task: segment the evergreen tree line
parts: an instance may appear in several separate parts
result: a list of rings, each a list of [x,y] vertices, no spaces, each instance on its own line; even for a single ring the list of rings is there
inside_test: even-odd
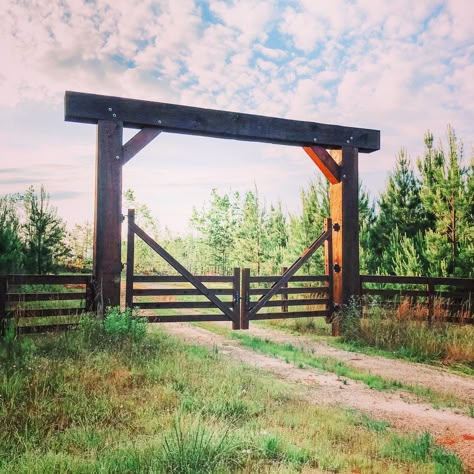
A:
[[[55,208],[50,205],[49,197],[42,185],[38,194],[32,186],[23,194],[8,195],[0,196],[0,274],[23,272],[42,274],[54,271],[60,261],[70,254],[70,250],[66,244],[66,229],[64,221],[58,216]]]
[[[362,273],[383,274],[474,277],[474,157],[471,153],[469,165],[464,163],[462,143],[458,140],[453,129],[448,127],[446,144],[435,144],[432,133],[425,134],[425,150],[414,166],[405,150],[401,150],[383,191],[374,203],[361,185],[359,192],[360,251]],[[273,274],[290,265],[323,230],[324,218],[329,216],[329,185],[325,179],[316,177],[300,192],[301,212],[293,215],[283,212],[281,203],[267,205],[261,200],[257,188],[242,195],[236,192],[222,193],[212,190],[209,200],[200,208],[194,208],[190,223],[195,232],[182,237],[173,236],[167,229],[161,229],[148,206],[138,203],[131,189],[124,194],[125,207],[135,209],[137,223],[195,274],[212,273],[229,274],[234,266],[251,268],[254,274]],[[49,204],[49,198],[43,188],[37,195],[32,187],[22,196],[0,196],[0,271],[6,273],[23,270],[35,273],[49,272],[60,266],[90,269],[92,253],[92,230],[90,224],[77,225],[70,234],[65,229],[64,223]],[[169,273],[170,267],[140,239],[135,240],[135,264],[137,272]],[[318,274],[324,272],[324,256],[321,248],[304,267],[305,273]]]

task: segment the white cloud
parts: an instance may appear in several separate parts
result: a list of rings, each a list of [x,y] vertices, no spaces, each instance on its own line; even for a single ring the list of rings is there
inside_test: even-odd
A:
[[[380,187],[384,180],[379,178],[391,165],[398,149],[405,145],[413,156],[422,151],[424,131],[429,128],[440,137],[448,122],[452,123],[470,151],[474,141],[471,125],[474,120],[474,34],[470,19],[473,8],[468,0],[380,0],[336,0],[332,2],[297,0],[286,2],[239,0],[213,0],[206,5],[215,21],[206,20],[195,0],[146,0],[139,2],[100,0],[89,2],[78,0],[7,0],[1,13],[0,50],[4,66],[0,74],[0,124],[4,122],[9,134],[2,134],[3,154],[27,166],[51,162],[49,155],[61,153],[71,155],[63,159],[72,167],[85,152],[80,146],[85,126],[56,123],[62,120],[61,103],[65,89],[125,96],[321,122],[382,129],[382,149],[378,154],[361,157],[361,173]],[[275,173],[284,175],[286,162],[299,163],[299,153],[283,147]],[[258,165],[253,169],[268,193],[279,177]],[[215,147],[205,148],[209,162],[221,160],[222,150],[232,149],[234,142],[220,142]],[[36,108],[38,104],[54,108],[59,117],[44,131],[43,117]],[[205,175],[177,172],[184,181],[205,190]],[[46,180],[52,192],[61,192],[66,178],[59,171]],[[294,165],[295,181],[304,185],[313,169]],[[23,148],[15,145],[41,126],[42,133],[35,136],[34,146]],[[35,117],[26,126],[22,115],[17,124],[11,122],[17,110],[23,110]],[[221,179],[223,184],[242,177],[237,166]],[[91,175],[79,175],[75,186],[85,190]],[[93,157],[93,130],[91,126],[88,148]],[[266,155],[266,149],[256,148],[251,152]],[[36,162],[29,156],[34,147]],[[12,185],[1,189],[14,190],[14,175]],[[244,153],[251,149],[236,147]],[[71,133],[63,138],[64,129]],[[276,157],[273,147],[269,154]]]

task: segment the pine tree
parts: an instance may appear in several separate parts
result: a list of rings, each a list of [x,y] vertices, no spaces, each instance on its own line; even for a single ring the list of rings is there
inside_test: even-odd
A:
[[[376,219],[374,207],[370,199],[369,193],[365,190],[361,184],[359,186],[359,244],[360,266],[360,273],[363,274],[371,273],[371,264],[373,256],[372,247],[372,240],[373,236],[372,229]]]
[[[420,195],[425,207],[429,212],[431,227],[425,234],[425,252],[428,263],[428,271],[430,275],[451,275],[466,276],[466,272],[472,272],[474,262],[472,258],[473,232],[472,196],[469,195],[469,188],[472,177],[472,166],[463,168],[463,145],[457,138],[454,129],[448,125],[447,136],[448,148],[446,153],[441,142],[437,147],[433,147],[433,135],[428,132],[425,137],[426,149],[423,157],[418,160],[418,167],[422,176],[422,183]]]
[[[386,187],[378,200],[378,215],[372,228],[370,240],[372,256],[368,264],[370,272],[379,273],[394,273],[393,259],[398,246],[390,236],[396,227],[400,236],[406,236],[411,239],[420,233],[424,233],[429,224],[429,220],[420,197],[420,184],[415,175],[406,151],[402,149],[398,155],[394,171],[390,173]],[[423,268],[423,262],[419,261],[420,268]]]
[[[39,274],[43,274],[55,270],[60,259],[68,255],[69,251],[65,243],[66,232],[64,222],[57,214],[56,209],[50,206],[49,197],[42,185],[39,193],[37,195],[32,185],[24,195],[23,200],[25,216],[25,222],[22,227],[24,236],[25,246],[25,265],[28,271]]]
[[[266,215],[265,208],[261,206],[257,188],[253,192],[250,191],[245,194],[244,201],[242,208],[242,218],[238,229],[236,243],[235,242],[236,257],[239,265],[251,268],[258,276],[261,273],[263,264],[267,255],[266,249],[268,248],[267,237],[265,230],[268,226],[266,222]]]
[[[20,199],[20,195],[5,195],[0,198],[0,274],[5,274],[17,272],[22,268],[24,257],[24,247],[20,237],[20,226],[17,209]]]
[[[227,273],[230,269],[232,262],[232,249],[234,244],[236,233],[240,220],[240,197],[239,193],[219,195],[216,189],[212,189],[211,201],[198,212],[194,207],[191,222],[192,226],[201,234],[201,241],[205,248],[205,252],[207,259],[206,264],[207,268],[219,273]]]
[[[268,268],[267,272],[271,274],[278,274],[282,267],[288,241],[288,232],[286,219],[282,211],[281,202],[277,202],[279,204],[275,207],[271,205],[268,217],[264,222],[265,245],[264,252],[264,259],[268,264]]]

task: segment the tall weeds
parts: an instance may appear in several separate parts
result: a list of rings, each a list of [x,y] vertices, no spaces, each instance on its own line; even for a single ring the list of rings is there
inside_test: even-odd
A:
[[[434,318],[430,324],[420,317],[418,308],[406,306],[396,309],[388,309],[374,304],[366,308],[361,319],[361,308],[354,302],[342,311],[339,316],[342,322],[342,340],[356,345],[369,346],[393,352],[405,357],[411,358],[419,361],[441,361],[445,363],[465,364],[474,369],[474,327],[470,325],[455,324],[447,322],[442,318]]]

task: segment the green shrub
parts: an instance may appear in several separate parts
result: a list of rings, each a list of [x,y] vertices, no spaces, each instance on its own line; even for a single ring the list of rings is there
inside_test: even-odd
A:
[[[34,343],[28,338],[18,338],[16,332],[16,323],[13,319],[6,322],[4,335],[0,339],[0,365],[4,366],[7,373],[14,372],[30,365],[30,363],[34,356],[36,351]]]
[[[146,326],[147,320],[144,318],[139,318],[136,310],[132,310],[129,308],[122,312],[119,307],[112,307],[107,310],[104,321],[104,333],[111,343],[121,343],[129,341],[136,343],[142,343],[146,334]]]
[[[113,307],[107,309],[104,320],[99,320],[92,316],[83,317],[80,324],[80,334],[87,347],[95,348],[99,348],[103,347],[120,349],[127,345],[131,344],[137,346],[142,344],[145,339],[147,327],[147,319],[138,317],[135,310],[128,309],[121,311],[119,307]]]

